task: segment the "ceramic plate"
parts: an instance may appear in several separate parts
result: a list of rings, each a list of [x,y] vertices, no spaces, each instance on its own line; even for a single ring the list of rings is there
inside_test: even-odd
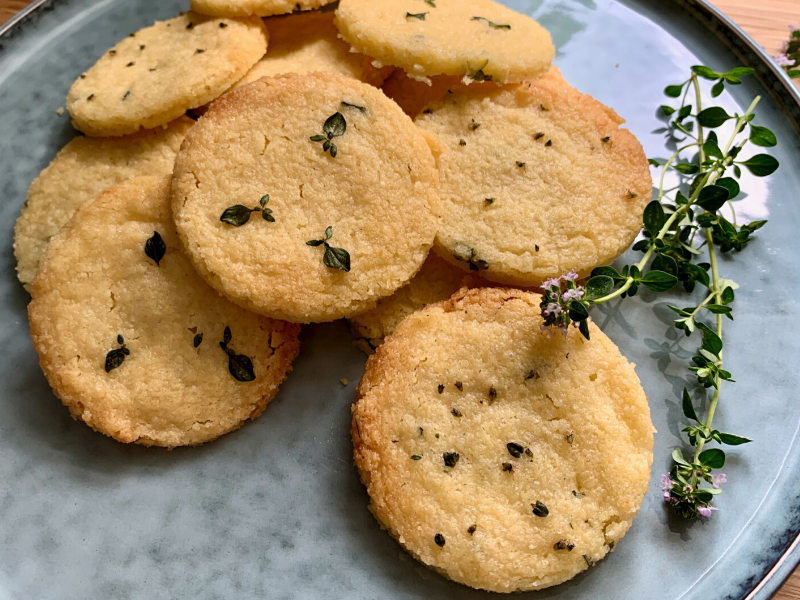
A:
[[[72,420],[47,386],[28,335],[27,295],[16,279],[12,251],[13,227],[30,182],[74,134],[67,117],[56,114],[72,81],[121,37],[188,7],[179,0],[51,0],[37,3],[0,36],[0,244],[0,599],[138,598],[403,599],[483,599],[491,595],[452,583],[414,561],[378,525],[367,509],[368,500],[353,465],[349,433],[350,407],[365,360],[342,322],[304,328],[301,355],[280,393],[259,419],[207,446],[170,451],[119,444]],[[756,443],[729,452],[727,485],[713,520],[687,523],[669,516],[657,485],[685,424],[678,404],[694,342],[675,335],[665,297],[646,293],[624,303],[595,308],[594,319],[634,363],[649,397],[657,432],[651,490],[632,529],[611,556],[567,584],[516,598],[638,600],[768,598],[798,560],[791,554],[800,526],[800,453],[795,442],[800,416],[796,359],[799,234],[800,145],[796,134],[799,109],[790,83],[768,67],[754,44],[718,19],[702,2],[583,0],[505,0],[510,7],[535,17],[551,31],[558,48],[556,63],[573,85],[617,109],[651,157],[666,155],[658,113],[665,85],[683,81],[690,65],[702,63],[720,71],[743,63],[759,72],[718,99],[728,111],[741,110],[760,93],[759,122],[777,132],[780,143],[774,153],[783,167],[768,180],[745,178],[742,187],[748,195],[736,205],[743,219],[769,218],[769,226],[735,263],[725,257],[721,269],[739,281],[735,322],[726,327],[726,360],[739,383],[726,385],[715,426],[754,439]]]

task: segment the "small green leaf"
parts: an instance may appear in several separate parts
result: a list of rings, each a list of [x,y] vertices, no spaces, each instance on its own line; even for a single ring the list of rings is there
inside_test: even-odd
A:
[[[710,107],[700,112],[697,116],[698,123],[704,127],[715,128],[720,126],[733,117],[727,114],[727,113],[722,107]]]
[[[157,266],[160,266],[160,260],[164,257],[166,250],[166,246],[160,234],[156,231],[154,231],[153,236],[146,241],[144,249],[146,256],[153,260]]]
[[[422,459],[422,455],[418,455],[414,454],[416,455],[411,455],[410,458],[411,460],[418,461]]]
[[[345,249],[327,246],[323,258],[323,264],[328,267],[343,270],[341,271],[350,272],[350,255]]]
[[[194,336],[193,343],[193,347],[196,348],[202,343],[203,339],[203,333],[199,333]]]
[[[643,223],[646,230],[648,232],[655,238],[667,220],[663,207],[659,201],[651,201],[645,208],[643,218]]]
[[[721,74],[718,73],[706,66],[700,65],[696,65],[691,67],[692,72],[703,78],[710,80],[715,80],[720,78]]]
[[[709,139],[703,144],[703,149],[705,154],[710,157],[721,159],[723,158],[723,154],[721,150],[718,145],[717,141]]]
[[[266,209],[262,211],[262,215],[263,219],[269,222],[275,222],[275,219],[270,209]]]
[[[310,137],[310,140],[316,142],[324,141],[327,139],[326,136],[318,134]]]
[[[684,84],[679,85],[673,85],[667,86],[664,90],[664,94],[669,97],[676,98],[680,97],[683,90]]]
[[[424,21],[426,16],[428,13],[427,12],[421,13],[413,13],[407,12],[406,14],[406,18],[415,18]]]
[[[734,178],[729,177],[725,177],[718,180],[715,185],[723,187],[729,191],[728,197],[729,201],[735,198],[739,195],[740,191],[740,187],[738,183]]]
[[[661,104],[660,109],[666,116],[668,116],[672,115],[675,111],[675,109],[667,105],[662,105]]]
[[[346,122],[344,116],[338,111],[326,120],[323,126],[323,130],[326,135],[330,139],[344,135],[346,128]]]
[[[487,25],[495,29],[511,30],[511,25],[495,23],[483,17],[475,16],[470,19],[473,21],[480,21],[478,20],[486,21]]]
[[[683,392],[682,401],[682,406],[683,412],[686,417],[699,423],[701,422],[697,415],[695,410],[690,396],[687,390],[684,388]]]
[[[675,462],[681,465],[686,466],[691,466],[683,457],[682,452],[680,448],[675,448],[672,453],[672,457]]]
[[[718,185],[710,185],[712,186],[707,186],[702,189],[695,203],[710,212],[714,212],[723,206],[728,199],[730,191],[726,188]]]
[[[588,320],[583,320],[579,322],[579,330],[586,340],[590,340],[590,335],[588,323]]]
[[[586,294],[587,298],[594,299],[601,298],[611,293],[614,288],[614,279],[606,275],[599,275],[591,277],[586,285]]]
[[[703,331],[703,335],[702,348],[717,357],[723,349],[723,342],[716,332],[710,329],[709,327],[702,323],[698,323],[698,327]]]
[[[356,104],[344,101],[342,101],[341,104],[342,106],[356,109],[360,111],[362,113],[367,113],[367,108]],[[436,6],[432,4],[433,0],[429,0],[430,3],[431,1],[431,5],[435,7]]]
[[[232,350],[226,350],[229,358],[229,364],[228,366],[230,374],[238,381],[243,382],[249,382],[255,380],[255,375],[253,365],[251,359],[244,355],[235,354]]]
[[[583,303],[573,300],[569,305],[569,317],[574,321],[580,321],[588,319],[589,315],[587,310]]]
[[[109,352],[106,356],[104,368],[107,373],[114,369],[120,367],[123,363],[127,354],[129,354],[124,347]]]
[[[699,166],[686,163],[673,164],[673,168],[677,171],[683,174],[696,174],[699,170]]]
[[[230,207],[225,210],[220,217],[220,221],[238,227],[243,225],[248,222],[248,221],[253,210],[243,205],[239,204]]]
[[[716,98],[721,95],[724,90],[724,82],[725,81],[721,80],[714,84],[711,90],[712,97]]]
[[[321,245],[326,242],[323,241],[325,240],[310,240],[305,243],[309,246],[316,247]]]
[[[773,147],[777,145],[777,139],[774,133],[766,127],[757,126],[750,124],[750,141],[757,146],[766,147]]]
[[[754,73],[754,69],[746,67],[737,67],[721,75],[728,77],[736,78],[738,79],[743,77],[748,76]]]
[[[638,280],[648,289],[655,292],[664,292],[670,290],[678,281],[677,277],[664,272],[663,271],[651,270]]]
[[[651,267],[651,270],[658,271],[662,271],[670,275],[677,277],[678,275],[678,266],[674,258],[668,255],[663,254],[659,254],[654,260]]]
[[[711,449],[705,450],[697,457],[700,463],[713,469],[718,469],[723,467],[725,463],[725,453],[720,449],[715,448]]]
[[[591,273],[591,277],[594,277],[602,275],[607,276],[611,278],[616,281],[620,281],[625,279],[614,267],[608,266],[602,266],[594,269]]]
[[[721,443],[734,446],[740,445],[752,442],[750,439],[732,434],[719,432],[719,436]]]
[[[523,446],[517,443],[513,442],[509,442],[507,445],[507,449],[509,453],[515,458],[520,458],[524,450]]]
[[[752,157],[746,161],[739,163],[748,168],[748,169],[754,176],[763,177],[771,175],[779,166],[779,162],[772,156],[765,154],[760,154]]]
[[[328,226],[325,231],[325,240],[330,240],[333,234],[332,233],[332,226]]]
[[[265,194],[260,200],[260,205],[263,209],[269,201],[270,200],[270,196],[269,194]]]

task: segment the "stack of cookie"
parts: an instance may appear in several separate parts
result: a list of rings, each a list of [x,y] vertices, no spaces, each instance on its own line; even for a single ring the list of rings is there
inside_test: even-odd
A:
[[[569,270],[581,276],[619,256],[636,237],[652,183],[641,146],[613,110],[574,90],[551,64],[555,52],[549,34],[536,22],[489,0],[349,0],[318,10],[325,0],[192,0],[192,11],[134,33],[106,53],[70,88],[66,105],[76,128],[86,135],[70,142],[32,184],[15,232],[19,278],[32,295],[29,311],[32,337],[51,387],[75,417],[119,441],[170,447],[205,443],[260,415],[292,367],[301,324],[346,318],[370,357],[353,409],[354,454],[378,519],[418,560],[465,584],[496,591],[535,589],[565,581],[604,556],[627,531],[647,490],[654,433],[646,400],[633,368],[593,325],[591,342],[542,334],[536,286]]]

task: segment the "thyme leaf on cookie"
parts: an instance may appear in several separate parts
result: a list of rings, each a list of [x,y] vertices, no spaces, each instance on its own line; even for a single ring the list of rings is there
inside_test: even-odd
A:
[[[427,12],[421,13],[413,13],[407,12],[406,14],[406,18],[414,18],[425,21],[425,17],[428,13]]]
[[[485,21],[488,26],[494,29],[509,30],[511,29],[511,25],[505,24],[501,24],[490,21],[490,20],[480,16],[474,16],[470,19],[473,21]]]
[[[347,107],[356,109],[360,111],[362,113],[367,113],[367,108],[356,104],[344,101],[342,101],[341,104],[343,107]]]
[[[687,456],[681,447],[673,449],[671,469],[660,478],[665,505],[682,518],[710,517],[718,508],[713,504],[727,478],[725,474],[716,472],[726,464],[726,454],[721,448],[707,448],[709,444],[736,446],[750,442],[749,438],[713,429],[713,419],[718,410],[723,383],[735,383],[723,360],[723,318],[731,319],[737,283],[720,275],[721,266],[732,265],[732,261],[721,263],[719,255],[743,251],[766,221],[739,223],[736,208],[730,201],[739,196],[742,166],[758,177],[770,176],[780,165],[770,154],[759,153],[744,159],[739,156],[747,146],[774,147],[778,139],[770,129],[753,123],[760,97],[755,98],[744,113],[731,115],[721,107],[703,107],[702,79],[714,82],[710,96],[719,97],[726,84],[739,85],[742,77],[753,74],[753,69],[740,67],[721,73],[697,64],[683,83],[667,86],[663,92],[670,98],[682,98],[679,108],[662,104],[659,111],[667,123],[668,145],[676,148],[668,159],[649,159],[650,165],[661,169],[656,195],[643,209],[642,238],[631,249],[645,254],[639,262],[623,266],[620,271],[610,265],[594,269],[585,286],[578,285],[575,271],[544,282],[541,309],[545,329],[566,334],[573,325],[589,340],[588,308],[619,298],[634,297],[641,285],[655,293],[671,292],[679,283],[688,295],[701,288],[700,298],[685,302],[689,307],[667,305],[677,316],[673,326],[689,337],[699,332],[699,346],[687,369],[696,377],[700,407],[707,407],[704,418],[699,415],[691,394],[685,388],[681,399],[682,411],[689,424],[682,430],[688,438]],[[730,121],[734,123],[726,143],[714,130]],[[677,179],[677,185],[667,184],[667,174]],[[625,195],[633,201],[638,194],[631,189]],[[601,141],[606,145],[612,138],[604,136]]]
[[[193,347],[195,348],[199,347],[203,340],[203,333],[199,333],[194,336],[193,343]]]
[[[451,468],[455,467],[461,456],[456,452],[444,452],[443,455],[443,459],[445,466]]]
[[[533,514],[539,517],[543,518],[549,516],[549,510],[545,504],[538,500],[535,504],[532,504],[532,509]]]
[[[252,213],[261,212],[263,219],[269,222],[275,222],[272,210],[265,207],[270,198],[269,194],[266,194],[259,200],[260,206],[252,208],[239,204],[230,207],[224,210],[219,221],[238,227],[242,226],[248,222]]]
[[[331,157],[334,158],[338,155],[338,147],[332,142],[333,138],[342,136],[346,131],[347,124],[343,115],[338,111],[327,119],[323,125],[323,135],[318,134],[310,137],[310,140],[314,142],[323,142],[323,152],[329,152]]]
[[[332,236],[332,226],[326,227],[325,235],[322,239],[316,240],[312,240],[305,242],[309,246],[316,247],[321,245],[325,247],[325,252],[323,256],[323,264],[330,268],[339,269],[349,273],[351,260],[349,253],[345,250],[341,248],[331,246],[328,242]]]
[[[120,348],[114,349],[107,353],[104,367],[107,373],[119,367],[124,363],[125,357],[129,355],[131,351],[125,346],[123,335],[117,335],[117,342],[120,346]]]
[[[255,375],[253,365],[251,359],[244,355],[237,354],[229,346],[232,339],[232,334],[230,327],[226,326],[220,346],[224,352],[228,355],[228,366],[230,374],[238,381],[243,382],[249,382],[255,380]]]
[[[166,250],[166,246],[160,234],[156,231],[154,231],[153,236],[146,241],[144,249],[146,256],[154,261],[158,267],[160,265],[160,260],[164,257]]]
[[[478,259],[477,251],[473,248],[465,247],[461,246],[453,255],[456,260],[467,262],[471,271],[475,271],[488,270],[489,266],[488,262],[479,258]]]

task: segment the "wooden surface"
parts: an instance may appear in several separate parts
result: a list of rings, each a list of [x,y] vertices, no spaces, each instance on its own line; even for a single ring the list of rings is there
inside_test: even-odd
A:
[[[771,54],[777,53],[788,34],[789,24],[800,25],[800,0],[710,0],[728,14]],[[800,600],[800,567],[775,596],[775,600]],[[29,3],[29,0],[0,0],[0,25]]]

